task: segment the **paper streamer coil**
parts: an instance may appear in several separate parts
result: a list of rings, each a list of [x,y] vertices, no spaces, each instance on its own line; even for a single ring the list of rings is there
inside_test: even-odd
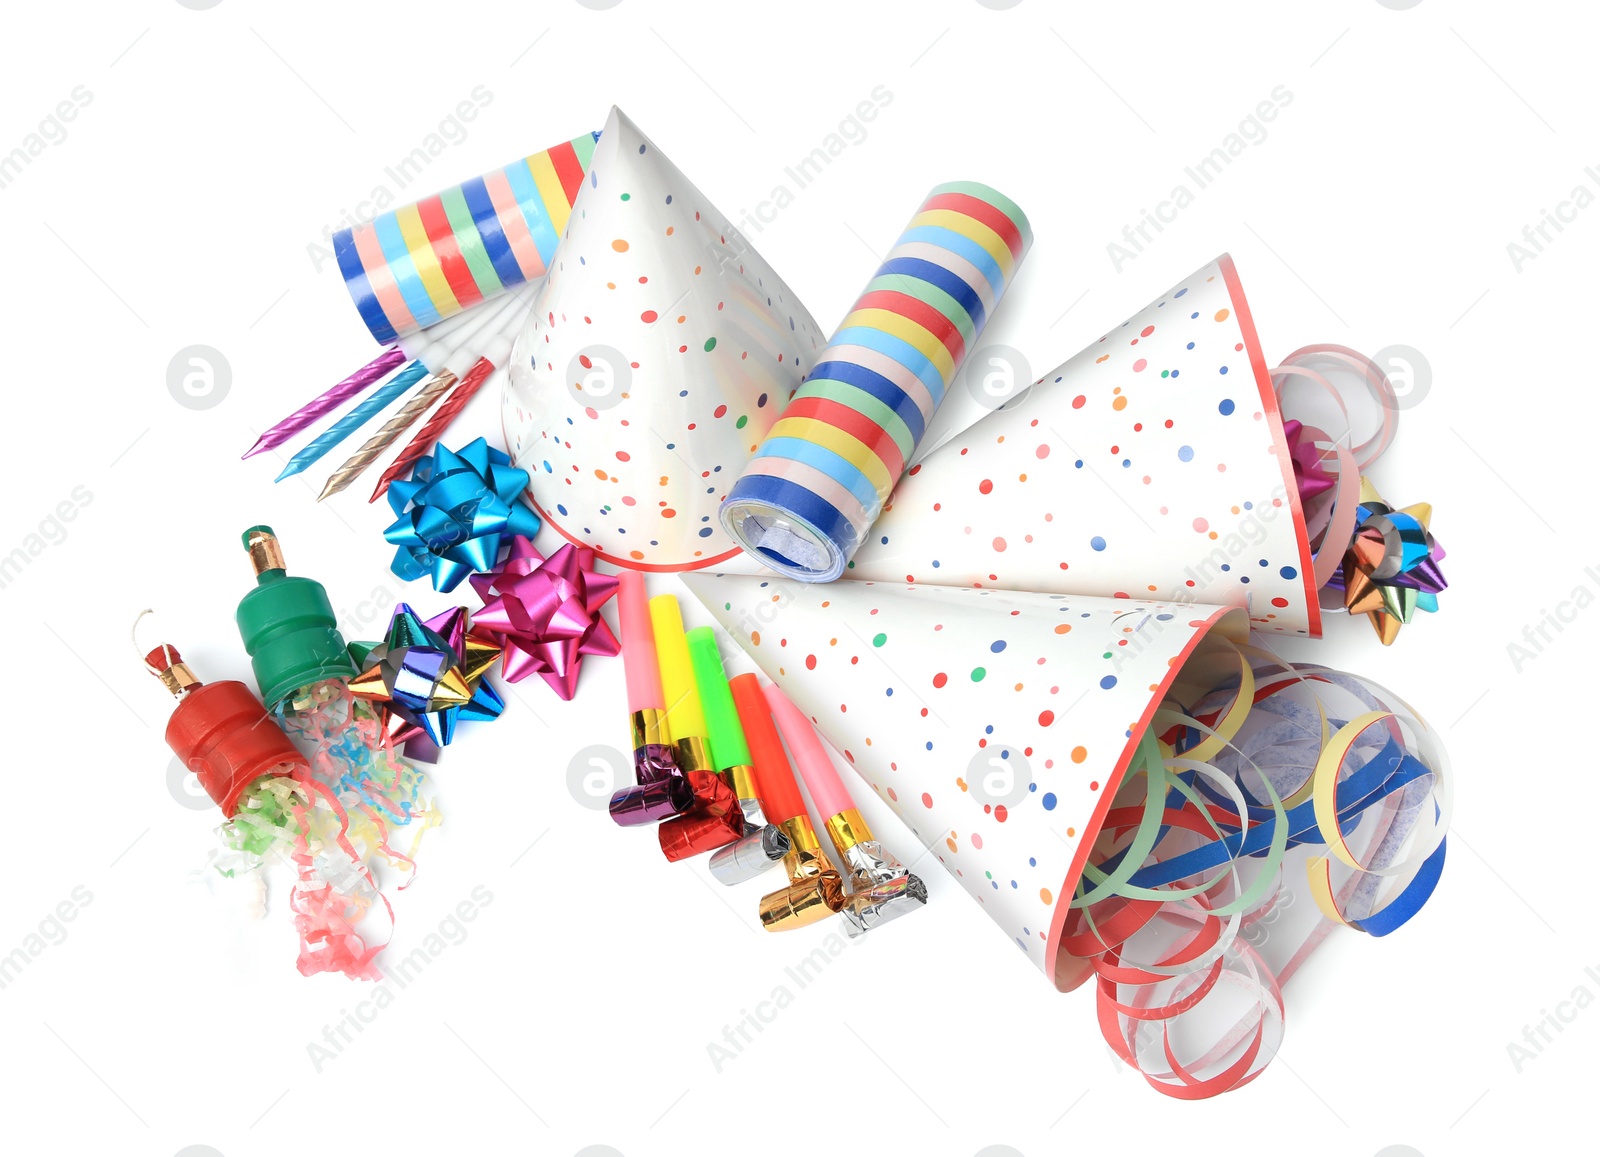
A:
[[[784,575],[804,581],[825,582],[838,578],[873,524],[1032,242],[1026,215],[1002,193],[973,182],[954,182],[935,187],[845,318],[808,377],[735,484],[718,512],[724,528],[750,555]]]
[[[333,249],[350,295],[373,337],[383,344],[426,327],[521,283],[542,279],[549,267],[600,134],[587,133],[406,206],[380,214],[372,222],[334,234]]]

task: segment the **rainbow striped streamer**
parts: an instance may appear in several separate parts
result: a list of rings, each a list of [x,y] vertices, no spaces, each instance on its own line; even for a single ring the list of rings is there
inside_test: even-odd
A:
[[[718,513],[726,532],[761,563],[791,578],[816,583],[837,579],[877,517],[935,413],[1032,243],[1031,227],[1019,207],[999,192],[975,182],[951,182],[934,188],[840,326],[810,374],[732,488]]]
[[[335,255],[353,301],[374,338],[383,344],[424,328],[518,284],[543,278],[564,230],[600,134],[588,133],[406,206],[385,213],[359,228],[342,230],[333,237]]]

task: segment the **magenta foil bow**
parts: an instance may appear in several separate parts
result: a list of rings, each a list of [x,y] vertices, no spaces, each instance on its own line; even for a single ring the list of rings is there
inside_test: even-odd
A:
[[[1306,432],[1302,422],[1290,418],[1283,423],[1284,434],[1289,445],[1294,475],[1301,504],[1306,505],[1309,501],[1333,488],[1336,484],[1336,478],[1325,469],[1323,452]]]
[[[590,655],[617,656],[621,644],[598,611],[618,591],[617,577],[596,572],[594,550],[567,544],[545,559],[526,536],[513,536],[510,555],[498,571],[472,576],[470,581],[485,605],[472,619],[475,627],[492,635],[503,646],[502,675],[508,682],[517,682],[537,672],[564,701],[573,699],[583,657]]]

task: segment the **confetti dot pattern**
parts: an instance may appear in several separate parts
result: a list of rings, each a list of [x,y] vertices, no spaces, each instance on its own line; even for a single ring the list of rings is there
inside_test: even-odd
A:
[[[1320,614],[1309,581],[1309,547],[1275,399],[1232,262],[1225,256],[1209,264],[1040,381],[1018,406],[1000,409],[971,426],[901,479],[870,540],[856,552],[851,578],[1200,602],[1245,607],[1261,632],[1314,637],[1320,633]]]
[[[513,352],[501,411],[507,447],[515,463],[530,471],[529,497],[551,527],[613,564],[642,570],[671,571],[707,566],[738,552],[717,521],[717,507],[825,343],[820,329],[792,292],[729,222],[626,116],[614,109],[597,145],[553,266]],[[590,402],[582,390],[588,355],[596,348],[611,351],[617,394]]]
[[[1056,898],[1072,896],[1074,876],[1094,839],[1101,807],[1107,808],[1131,753],[1130,742],[1193,646],[1212,628],[1242,641],[1248,624],[1239,609],[915,584],[844,581],[821,587],[786,579],[699,572],[682,581],[837,750],[853,752],[853,768],[998,924],[1049,977],[1060,926]],[[1026,782],[1004,783],[1005,764],[985,759],[998,751],[1026,760]]]

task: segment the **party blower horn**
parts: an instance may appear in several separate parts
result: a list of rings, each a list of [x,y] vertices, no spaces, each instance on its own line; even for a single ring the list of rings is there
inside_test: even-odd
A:
[[[694,805],[686,814],[665,820],[657,829],[661,850],[670,862],[715,850],[738,840],[744,833],[744,816],[730,776],[721,774],[711,751],[706,720],[677,598],[662,594],[648,601],[666,705],[666,731],[672,738],[675,763],[693,789]]]
[[[334,233],[333,250],[352,300],[373,337],[382,344],[427,327],[516,286],[543,278],[553,259],[595,147],[598,134],[588,133],[403,207],[385,212],[370,222]]]
[[[729,681],[751,753],[763,809],[772,824],[784,833],[790,846],[782,861],[790,883],[761,897],[759,912],[763,926],[770,931],[790,930],[818,922],[845,908],[846,896],[842,878],[822,848],[800,792],[772,714],[771,706],[755,674],[745,673]]]
[[[848,870],[848,894],[841,914],[847,934],[853,938],[909,912],[921,909],[927,902],[926,885],[875,839],[812,725],[776,685],[768,685],[766,693],[773,715],[819,811],[828,817],[824,823],[839,859]]]
[[[1399,416],[1394,391],[1382,368],[1354,351],[1332,346],[1306,346],[1269,371],[1233,261],[1226,254],[1198,270],[1139,313],[912,467],[846,572],[851,578],[1171,600],[1245,607],[1255,628],[1267,633],[1320,636],[1319,589],[1370,621],[1386,644],[1418,610],[1433,611],[1444,582],[1427,506],[1391,509],[1362,475],[1392,442]]]
[[[754,878],[782,859],[791,847],[786,833],[768,822],[762,809],[751,754],[718,649],[715,631],[708,626],[688,630],[686,637],[697,688],[708,727],[711,756],[725,782],[736,794],[743,821],[743,833],[738,840],[715,851],[709,863],[711,873],[721,882],[731,886]]]
[[[1027,216],[1001,192],[969,181],[939,185],[930,193],[827,346],[805,382],[732,487],[718,514],[728,535],[756,559],[788,577],[827,583],[839,577],[878,517],[896,482],[911,459],[1032,242]]]
[[[687,811],[695,804],[694,789],[678,764],[667,723],[666,703],[644,578],[639,572],[623,571],[618,574],[618,613],[628,701],[635,784],[615,791],[607,807],[613,820],[624,827],[655,823]]]
[[[395,348],[412,361],[380,387],[291,457],[275,480],[280,482],[309,468],[418,383],[422,383],[419,395],[438,383],[447,356],[470,335],[473,315],[463,313],[399,340]],[[391,360],[393,349],[268,430],[246,457],[284,441],[370,384],[362,384],[347,392],[348,384],[370,374],[377,365]]]
[[[1441,875],[1450,802],[1446,766],[1436,737],[1404,702],[1366,681],[1321,667],[1293,667],[1248,644],[1247,615],[1239,608],[925,585],[849,582],[820,587],[779,579],[697,573],[684,580],[759,665],[1048,979],[1064,992],[1094,977],[1102,1030],[1115,1050],[1163,1092],[1182,1097],[1208,1096],[1250,1080],[1271,1059],[1284,1024],[1280,986],[1333,926],[1386,936],[1415,915]],[[1274,922],[1298,895],[1297,912],[1321,915],[1302,936]],[[779,598],[782,630],[749,629]]]
[[[648,571],[673,571],[710,565],[737,551],[716,523],[717,505],[804,376],[822,342],[818,327],[788,287],[700,190],[619,110],[612,108],[554,263],[514,351],[502,411],[506,445],[515,463],[530,472],[529,496],[548,525],[617,566]]]

